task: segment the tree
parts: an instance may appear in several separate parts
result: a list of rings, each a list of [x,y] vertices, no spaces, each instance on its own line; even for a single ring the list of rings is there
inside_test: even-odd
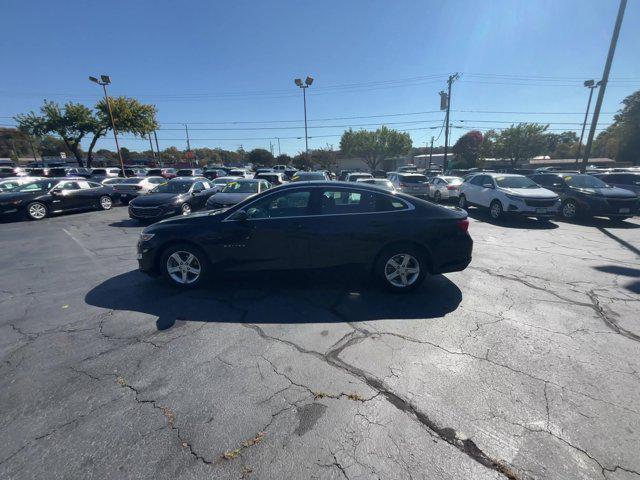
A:
[[[617,159],[619,150],[620,136],[619,127],[614,124],[598,134],[594,142],[592,150],[592,157],[600,157]]]
[[[527,160],[534,156],[538,155],[545,149],[545,133],[549,125],[544,125],[532,123],[521,123],[505,129],[500,132],[496,145],[496,152],[500,157],[509,159],[513,169],[520,161]]]
[[[95,131],[97,127],[97,121],[90,109],[81,104],[69,102],[62,107],[54,102],[45,100],[39,115],[33,112],[26,114],[20,114],[15,117],[21,131],[25,133],[39,138],[49,133],[55,133],[63,140],[68,150],[72,152],[80,166],[84,166],[80,145],[81,140],[87,135]]]
[[[471,168],[476,166],[480,154],[480,150],[484,139],[482,133],[476,130],[472,130],[461,136],[453,147],[452,151],[456,154],[457,158],[455,163],[458,168]]]
[[[615,129],[613,129],[618,139],[618,150],[616,160],[621,161],[630,162],[636,165],[640,164],[640,90],[628,96],[622,101],[624,107],[615,115],[614,120]]]
[[[277,156],[275,160],[276,164],[284,165],[288,165],[291,163],[292,159],[289,155],[285,154],[281,154]]]
[[[271,152],[265,149],[256,148],[250,151],[247,158],[249,163],[253,164],[254,166],[267,167],[274,165],[274,161],[275,159]]]
[[[154,105],[146,105],[139,102],[135,99],[121,96],[110,98],[110,104],[114,123],[118,132],[123,132],[132,133],[133,135],[143,137],[158,128],[158,124],[155,117],[157,110]],[[87,166],[91,166],[93,155],[93,150],[98,139],[106,135],[111,128],[111,123],[108,108],[105,100],[100,100],[96,105],[95,126],[92,132],[93,136],[87,152]]]
[[[558,134],[552,133],[547,133],[545,136],[545,140],[546,146],[543,153],[548,155],[552,158],[570,158],[574,156],[577,150],[579,139],[577,135],[574,131],[566,131]]]
[[[480,159],[495,158],[497,155],[497,146],[499,135],[495,130],[492,129],[485,132],[483,137],[483,141],[480,147],[479,156]]]
[[[311,168],[311,163],[304,152],[300,152],[292,158],[291,162],[294,167],[299,170],[307,170]]]
[[[368,131],[364,130],[354,131],[350,129],[344,132],[340,141],[340,148],[345,155],[362,158],[372,172],[380,167],[382,161],[387,157],[400,155],[409,153],[411,151],[412,141],[408,133],[395,130],[383,126],[375,131]]]
[[[335,167],[335,153],[331,149],[327,148],[328,149],[316,149],[309,152],[311,165],[317,166],[323,170],[330,170]]]

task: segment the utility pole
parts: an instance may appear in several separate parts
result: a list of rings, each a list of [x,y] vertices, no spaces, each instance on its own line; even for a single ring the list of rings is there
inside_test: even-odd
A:
[[[276,137],[278,146],[278,154],[280,157],[281,153],[280,142],[280,138],[278,137]]]
[[[601,82],[597,82],[597,83],[593,80],[588,80],[583,83],[585,87],[589,88],[590,92],[584,119],[579,141],[577,149],[576,158],[576,165],[579,161],[580,156],[583,137],[584,133],[592,99],[593,91],[596,88],[600,86]]]
[[[151,136],[151,134],[149,131],[148,136],[150,147],[150,149],[154,163],[156,163],[157,165],[156,156],[153,147]]]
[[[37,162],[37,157],[36,152],[32,139],[30,135],[27,136],[31,148],[34,161],[35,162]]]
[[[190,140],[189,136],[188,125],[184,123],[186,135],[187,149],[188,154],[189,152],[189,158],[191,166],[193,166],[193,160],[191,157],[191,153]]]
[[[450,109],[451,101],[451,95],[452,83],[461,77],[458,72],[454,74],[449,76],[447,82],[448,86],[448,90],[446,96],[446,105],[445,128],[445,139],[444,150],[443,169],[443,173],[445,173],[447,169],[448,165],[448,157],[447,159],[448,152],[449,130]],[[443,93],[441,92],[441,98]]]
[[[589,158],[601,108],[608,81],[610,70],[614,55],[622,22],[626,8],[627,0],[621,0],[612,37],[600,87],[597,98],[592,121],[587,142],[584,153],[583,162],[580,171],[585,174]]]
[[[273,145],[270,139],[270,152],[272,156],[273,154]]]
[[[163,164],[162,159],[160,153],[157,136],[157,133],[155,129],[154,131],[154,137],[156,146],[156,150],[158,153],[158,159],[161,169],[163,166]]]
[[[431,171],[432,165],[432,160],[433,148],[434,138],[432,135],[430,143],[429,163],[429,171]]]

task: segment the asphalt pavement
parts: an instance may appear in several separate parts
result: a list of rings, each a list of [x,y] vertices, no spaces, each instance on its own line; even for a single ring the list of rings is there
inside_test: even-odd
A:
[[[640,220],[615,224],[603,219],[580,223],[521,221],[492,224],[483,213],[472,212],[470,232],[475,242],[473,263],[463,272],[432,277],[414,293],[400,296],[381,292],[357,276],[300,273],[229,278],[221,274],[204,289],[182,293],[136,271],[135,244],[141,227],[128,219],[126,209],[65,215],[39,221],[0,223],[0,439],[0,479],[501,479],[637,479],[640,475]]]

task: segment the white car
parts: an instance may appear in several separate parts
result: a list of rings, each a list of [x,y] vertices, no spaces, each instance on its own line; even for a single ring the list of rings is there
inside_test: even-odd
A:
[[[428,180],[425,175],[417,173],[407,172],[389,172],[387,177],[398,191],[407,194],[418,196],[427,197],[429,190]]]
[[[553,192],[540,186],[526,176],[513,174],[490,173],[486,172],[476,174],[467,178],[461,186],[458,203],[460,207],[465,209],[471,206],[487,208],[492,219],[497,220],[501,218],[506,214],[513,214],[528,217],[535,217],[540,220],[545,220],[557,214],[561,203],[560,198]]]
[[[162,177],[156,176],[152,176],[150,177],[133,177],[122,179],[122,181],[112,185],[115,192],[120,195],[120,200],[125,203],[140,195],[143,195],[148,193],[159,184],[165,183],[168,181]]]
[[[345,180],[345,181],[349,182],[353,182],[357,181],[361,179],[372,179],[373,175],[369,173],[359,172],[353,172],[348,174]]]
[[[457,199],[459,195],[459,189],[463,182],[462,177],[450,176],[436,176],[430,180],[429,192],[428,194],[429,198],[433,198],[436,203],[438,203],[444,200]]]
[[[374,178],[361,178],[356,180],[359,183],[364,183],[372,185],[381,188],[390,192],[397,192],[393,184],[390,180],[386,179]]]
[[[10,178],[6,178],[0,179],[0,192],[8,192],[21,185],[33,182],[37,180],[42,180],[46,178],[42,177],[12,177]]]
[[[206,209],[217,209],[230,207],[252,196],[265,191],[272,187],[266,180],[256,179],[239,179],[228,184],[219,192],[214,194],[206,201]]]

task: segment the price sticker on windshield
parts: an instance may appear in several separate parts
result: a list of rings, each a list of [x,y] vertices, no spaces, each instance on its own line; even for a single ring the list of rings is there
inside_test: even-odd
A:
[[[572,176],[567,176],[563,177],[565,181],[571,180],[572,178]]]
[[[496,180],[499,181],[505,180],[503,179],[506,177],[496,177]]]

